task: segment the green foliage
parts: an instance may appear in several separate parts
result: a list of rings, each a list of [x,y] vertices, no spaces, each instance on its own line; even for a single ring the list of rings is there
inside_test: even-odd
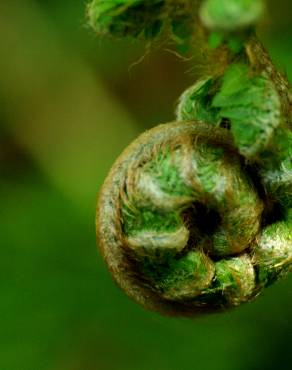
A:
[[[232,305],[237,305],[241,303],[246,300],[248,301],[254,293],[255,287],[255,272],[252,263],[250,259],[246,254],[240,257],[223,260],[216,263],[216,281],[214,285],[214,289],[218,291],[223,290],[228,303]]]
[[[154,160],[145,165],[143,170],[156,180],[159,187],[163,192],[171,194],[175,196],[192,196],[192,189],[185,182],[180,172],[179,168],[182,164],[183,156],[182,149],[180,148],[176,150],[176,155],[173,155],[173,150],[168,147],[159,152]]]
[[[169,258],[157,268],[153,268],[153,263],[146,260],[142,264],[141,269],[147,277],[151,279],[152,283],[161,293],[165,298],[181,300],[180,299],[192,298],[196,295],[200,295],[202,290],[210,284],[214,276],[214,268],[212,263],[201,251],[191,251],[177,260],[177,258]]]
[[[261,285],[270,285],[280,278],[281,276],[286,274],[292,270],[292,241],[291,224],[289,220],[286,220],[281,222],[277,222],[265,228],[262,235],[259,245],[255,249],[254,254],[254,258],[259,267],[259,280]],[[289,212],[291,213],[291,208]]]
[[[291,198],[292,190],[292,131],[282,125],[276,131],[268,148],[262,155],[262,167],[260,172],[263,184],[268,194],[275,202],[279,202],[283,207],[287,209],[292,206],[292,196]]]
[[[213,87],[214,83],[214,79],[212,77],[208,77],[200,80],[194,85],[187,89],[182,95],[179,100],[179,103],[177,108],[176,115],[178,120],[197,120],[206,122],[215,125],[220,125],[220,120],[219,109],[212,107],[212,102],[214,91]]]
[[[264,72],[260,74],[253,74],[248,65],[244,64],[234,63],[229,66],[225,72],[222,78],[215,78],[209,77],[201,80],[184,92],[180,99],[177,110],[177,120],[201,120],[216,126],[229,122],[235,143],[241,154],[250,159],[254,158],[259,154],[264,152],[269,145],[272,139],[279,141],[273,147],[287,151],[288,146],[284,143],[288,140],[288,133],[283,133],[280,139],[280,131],[276,130],[281,122],[281,109],[280,98],[273,83]],[[287,154],[283,156],[287,159]]]
[[[183,225],[178,213],[172,212],[173,213],[156,212],[152,211],[148,209],[137,209],[135,210],[127,209],[125,205],[122,209],[122,215],[123,225],[124,231],[127,236],[134,235],[140,231],[148,231],[167,232],[171,232],[175,230]]]
[[[264,2],[261,0],[205,0],[202,5],[200,13],[202,22],[207,28],[228,31],[234,31],[245,27],[249,27],[257,22],[262,15],[264,8]]]
[[[244,64],[233,64],[228,68],[223,77],[223,81],[219,91],[213,99],[212,106],[220,110],[219,116],[223,119],[228,119],[231,123],[231,130],[236,144],[241,154],[248,158],[253,158],[264,150],[268,145],[274,134],[276,128],[280,125],[281,115],[281,105],[279,96],[273,83],[265,73],[257,74],[253,76],[248,66]]]
[[[163,0],[153,0],[149,2],[146,2],[142,0],[93,0],[88,6],[88,15],[90,25],[100,34],[108,34],[119,37],[130,36],[136,37],[143,36],[147,39],[153,39],[161,30],[163,24],[165,1]]]
[[[134,38],[142,38],[148,41],[152,41],[162,34],[168,34],[180,47],[187,46],[194,30],[194,14],[195,4],[188,0],[180,0],[176,1],[170,0],[153,0],[149,1],[137,0],[94,0],[88,4],[88,17],[90,26],[99,34],[104,35],[110,35],[116,37],[123,37],[130,36]]]

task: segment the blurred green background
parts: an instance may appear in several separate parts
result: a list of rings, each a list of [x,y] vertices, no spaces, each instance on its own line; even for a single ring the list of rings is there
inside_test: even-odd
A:
[[[123,148],[142,131],[159,123],[172,120],[176,100],[182,90],[196,79],[196,60],[182,61],[166,50],[154,51],[146,55],[141,63],[135,64],[145,52],[145,45],[126,41],[100,40],[86,26],[84,11],[86,2],[59,0],[15,0],[0,3],[0,242],[2,252],[0,262],[0,370],[169,370],[214,369],[219,370],[292,369],[292,276],[270,288],[255,302],[224,314],[202,317],[193,320],[165,318],[153,313],[147,312],[129,300],[114,284],[96,248],[94,219],[97,192],[112,163]],[[292,79],[292,6],[290,0],[270,0],[269,15],[259,31],[278,67]]]

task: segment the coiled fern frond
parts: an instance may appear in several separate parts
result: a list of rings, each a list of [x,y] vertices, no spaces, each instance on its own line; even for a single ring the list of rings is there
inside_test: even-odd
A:
[[[146,308],[166,314],[191,316],[203,312],[214,312],[253,300],[265,287],[292,271],[292,99],[288,82],[277,72],[265,50],[254,35],[253,26],[263,12],[263,2],[246,0],[232,1],[205,0],[200,2],[165,0],[95,1],[89,7],[91,22],[100,33],[109,33],[113,35],[156,38],[166,26],[173,33],[179,19],[189,41],[194,37],[193,31],[190,20],[196,20],[205,34],[206,49],[217,37],[215,53],[225,64],[205,75],[181,95],[176,112],[177,122],[160,125],[145,133],[129,146],[114,165],[101,190],[98,204],[97,225],[98,243],[111,272],[117,282],[128,295]]]

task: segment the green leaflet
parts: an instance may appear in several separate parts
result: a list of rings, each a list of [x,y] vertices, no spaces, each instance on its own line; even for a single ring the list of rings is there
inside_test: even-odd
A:
[[[254,158],[266,148],[274,134],[276,128],[280,125],[281,119],[281,105],[278,93],[274,85],[264,72],[259,75],[252,76],[248,66],[244,64],[233,64],[228,68],[223,77],[223,81],[219,91],[214,98],[212,104],[214,108],[220,109],[219,117],[230,120],[231,124],[231,130],[234,137],[235,143],[241,154],[250,159]]]
[[[250,159],[254,159],[267,148],[271,140],[275,134],[276,128],[281,124],[281,109],[280,98],[276,89],[264,72],[259,75],[252,76],[250,71],[248,65],[235,63],[230,66],[223,75],[222,80],[209,77],[202,79],[184,92],[179,101],[178,107],[176,112],[178,120],[201,120],[217,126],[224,121],[229,121],[231,125],[231,131],[233,135],[235,143],[241,154]]]
[[[88,4],[88,12],[89,24],[94,30],[100,34],[107,34],[118,37],[132,36],[135,37],[142,36],[148,39],[154,38],[161,30],[163,22],[165,1],[163,0],[153,0],[149,3],[142,0],[94,0]]]
[[[268,148],[261,156],[262,160],[262,167],[260,170],[260,174],[264,188],[269,195],[275,202],[279,202],[286,209],[292,207],[292,132],[288,129],[280,126],[276,131]]]
[[[219,109],[212,107],[212,101],[213,97],[212,92],[212,87],[214,84],[214,79],[211,77],[207,77],[200,80],[194,85],[189,88],[184,92],[180,98],[176,113],[177,120],[198,120],[206,122],[215,125],[220,125],[220,120]]]
[[[198,295],[211,284],[214,277],[215,269],[213,262],[200,251],[190,251],[184,256],[178,259],[170,258],[155,268],[152,261],[144,261],[142,269],[146,276],[152,279],[155,286],[161,293],[163,297],[167,299],[178,300],[192,298],[197,295]]]
[[[125,205],[122,210],[122,216],[124,228],[124,231],[127,236],[135,233],[141,231],[153,230],[159,232],[169,232],[173,231],[182,226],[182,222],[180,218],[178,213],[174,212],[170,213],[152,211],[148,209],[138,209],[134,210],[128,209]]]
[[[194,30],[194,16],[195,4],[189,0],[153,0],[149,1],[139,0],[93,0],[88,5],[88,14],[89,24],[98,34],[109,35],[116,37],[125,37],[142,38],[148,41],[153,40],[166,31],[170,37],[182,49],[189,47],[189,41],[193,34]]]
[[[292,270],[292,254],[291,209],[290,209],[284,221],[275,223],[269,226],[264,229],[260,240],[254,251],[254,263],[258,265],[259,273],[259,283],[263,285],[269,285]]]

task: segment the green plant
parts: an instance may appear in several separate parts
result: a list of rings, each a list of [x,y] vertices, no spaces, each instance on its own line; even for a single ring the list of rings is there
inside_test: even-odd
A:
[[[88,6],[87,10],[88,14],[89,23],[98,34],[119,37],[130,36],[136,38],[143,38],[151,42],[160,37],[161,39],[169,37],[179,43],[184,43],[192,36],[196,14],[197,1],[179,0],[153,0],[149,1],[139,0],[93,0]]]
[[[264,8],[263,2],[246,0],[166,1],[153,0],[109,1],[95,0],[89,6],[90,21],[98,32],[122,36],[146,37],[151,39],[173,37],[178,13],[182,25],[187,25],[185,36],[178,38],[191,45],[198,31],[203,37],[209,72],[181,95],[177,110],[177,122],[161,125],[144,134],[128,147],[113,167],[100,193],[97,218],[98,243],[114,278],[127,294],[146,308],[166,314],[192,316],[200,312],[212,312],[235,306],[252,300],[267,286],[286,274],[292,268],[292,131],[292,99],[288,83],[282,75],[277,72],[265,50],[255,36],[254,25],[261,16]]]

